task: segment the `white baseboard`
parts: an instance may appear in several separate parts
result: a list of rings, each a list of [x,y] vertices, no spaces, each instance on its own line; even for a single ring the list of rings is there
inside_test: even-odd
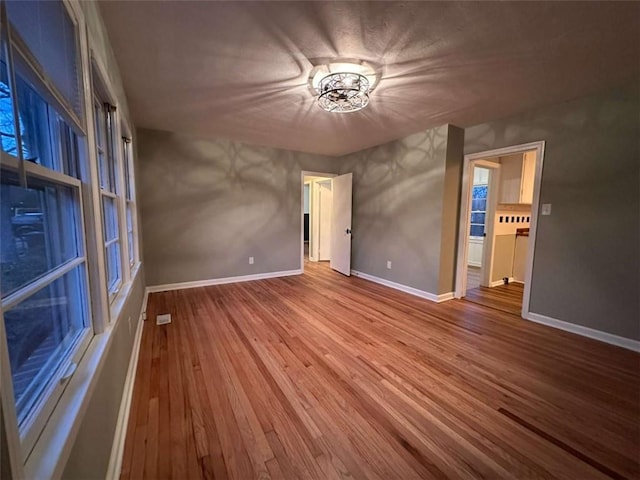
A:
[[[140,316],[142,321],[146,320],[146,313],[148,301],[149,296],[150,292],[148,287],[145,287],[145,289],[143,301],[141,314]]]
[[[282,277],[288,276],[299,275],[304,272],[300,269],[283,271],[240,276],[220,278],[204,280],[187,282],[168,284],[151,286],[147,287],[147,291],[151,293],[201,287],[233,283]]]
[[[527,320],[542,324],[580,335],[634,351],[640,352],[640,341],[627,338],[579,325],[574,324],[535,313],[529,312],[523,317]]]
[[[355,270],[351,270],[351,274],[358,277],[398,290],[402,291],[406,293],[438,303],[453,299],[454,297],[454,293],[450,292],[438,295],[394,282],[361,272]]]
[[[454,292],[448,292],[446,293],[437,295],[437,303],[439,303],[450,300],[454,299],[455,295],[454,296]]]
[[[145,290],[144,298],[133,343],[132,350],[119,411],[106,477],[107,480],[119,480],[122,464],[126,435],[135,381],[138,359],[140,348],[149,292]]]
[[[504,282],[501,278],[500,280],[494,281],[490,283],[490,287],[494,287],[499,286],[504,284]],[[522,282],[516,282],[513,277],[509,277],[509,283],[524,283]]]

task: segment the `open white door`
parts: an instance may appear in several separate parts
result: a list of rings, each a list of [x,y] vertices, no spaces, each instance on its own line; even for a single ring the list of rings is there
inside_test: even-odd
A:
[[[333,200],[331,230],[331,252],[330,267],[335,270],[350,277],[351,243],[352,198],[352,173],[350,173],[332,178]]]

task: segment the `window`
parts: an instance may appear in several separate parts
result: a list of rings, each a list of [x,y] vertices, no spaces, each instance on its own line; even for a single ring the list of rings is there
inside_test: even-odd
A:
[[[106,262],[108,292],[111,301],[115,298],[122,284],[122,272],[120,226],[119,204],[121,200],[118,181],[118,173],[116,153],[114,147],[114,130],[115,108],[107,103],[103,103],[96,96],[94,103],[95,128],[101,199],[103,221],[104,243]]]
[[[16,478],[26,477],[12,459],[25,459],[24,468],[39,474],[33,478],[49,478],[60,465],[59,451],[75,434],[77,424],[74,418],[87,404],[96,361],[100,361],[114,332],[109,323],[118,316],[125,301],[132,270],[125,267],[128,261],[131,268],[139,262],[132,152],[129,140],[120,145],[114,107],[104,102],[109,84],[100,85],[99,91],[87,91],[90,75],[83,8],[75,1],[51,0],[34,2],[0,2],[0,350],[2,378],[11,378],[0,391],[2,404],[14,403],[2,411],[9,451]],[[96,145],[88,145],[87,129],[95,129]],[[103,227],[103,239],[97,232]]]
[[[53,97],[44,85],[37,82],[29,69],[31,63],[16,52],[14,56],[16,67],[4,57],[0,63],[0,128],[2,155],[0,165],[0,287],[2,310],[18,425],[24,449],[29,450],[64,389],[65,380],[84,351],[92,334],[92,315],[89,307],[88,264],[85,248],[81,169],[84,135],[81,127],[70,118],[63,104],[45,100]]]
[[[483,237],[485,232],[485,224],[489,171],[485,168],[474,167],[474,181],[472,189],[472,200],[470,222],[470,237]]]
[[[137,225],[137,212],[135,200],[135,187],[133,175],[133,159],[131,149],[131,140],[123,136],[122,143],[125,183],[126,220],[128,254],[129,268],[133,269],[137,262],[137,237],[136,233]]]
[[[28,177],[28,188],[19,186],[17,176],[8,170],[2,170],[2,194],[2,294],[5,326],[19,426],[23,426],[33,412],[50,386],[52,374],[68,363],[75,347],[89,329],[90,317],[87,303],[86,260],[83,254],[79,194],[77,188]]]

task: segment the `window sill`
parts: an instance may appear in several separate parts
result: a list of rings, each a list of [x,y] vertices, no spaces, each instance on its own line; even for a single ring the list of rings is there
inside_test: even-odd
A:
[[[141,263],[139,261],[133,268],[131,272],[131,278],[129,282],[122,286],[110,305],[110,319],[109,323],[110,327],[106,328],[113,328],[117,322],[121,314],[125,304],[130,294],[131,288],[137,279],[138,274],[140,270]]]
[[[125,303],[129,296],[133,284],[136,280],[140,269],[139,263],[132,273],[132,279],[121,291],[111,309],[113,322],[101,333],[94,336],[77,368],[32,450],[24,465],[24,478],[60,478],[63,472],[75,441],[80,426],[104,364],[105,359],[113,338],[114,331]]]

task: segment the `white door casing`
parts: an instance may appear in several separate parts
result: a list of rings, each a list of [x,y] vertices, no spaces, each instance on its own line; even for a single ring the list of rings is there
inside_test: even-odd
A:
[[[482,159],[489,159],[517,153],[522,153],[533,150],[536,154],[535,159],[533,195],[530,214],[531,218],[524,276],[524,287],[521,316],[526,319],[531,319],[530,305],[531,283],[536,239],[539,204],[545,145],[545,141],[534,142],[464,155],[461,195],[461,203],[458,238],[458,255],[456,273],[456,279],[455,298],[462,298],[466,292],[466,278],[467,246],[469,230],[468,223],[470,190],[469,185],[471,181],[472,163]],[[483,249],[487,250],[487,244]],[[489,193],[491,196],[491,186]]]
[[[351,232],[352,210],[352,173],[348,173],[332,179],[333,201],[331,234],[331,254],[330,267],[335,270],[349,277],[351,268]]]
[[[317,260],[322,261],[327,261],[331,259],[331,248],[332,206],[332,197],[333,193],[330,179],[325,181],[316,183],[319,199],[317,212],[319,219],[318,243]]]

